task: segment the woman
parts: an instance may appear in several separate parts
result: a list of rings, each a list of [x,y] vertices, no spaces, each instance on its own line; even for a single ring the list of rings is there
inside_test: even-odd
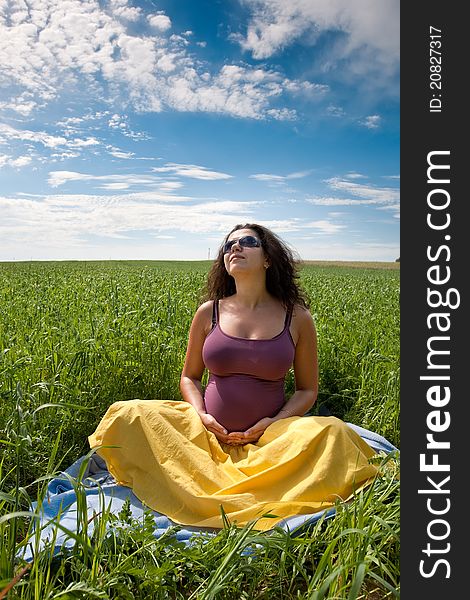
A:
[[[140,401],[117,402],[110,407],[94,434],[89,439],[92,447],[105,446],[98,450],[119,483],[130,486],[138,497],[152,508],[185,525],[222,527],[222,511],[240,525],[256,518],[256,529],[270,529],[281,518],[315,512],[334,505],[337,499],[347,500],[357,490],[371,482],[377,471],[368,461],[375,453],[351,428],[335,417],[303,417],[316,401],[318,385],[317,341],[314,323],[298,285],[293,254],[271,230],[256,224],[236,225],[225,239],[208,278],[208,300],[198,308],[192,322],[180,386],[183,401]],[[284,391],[285,377],[292,365],[295,377],[295,393],[286,400]],[[205,390],[202,382],[206,368],[211,375]]]

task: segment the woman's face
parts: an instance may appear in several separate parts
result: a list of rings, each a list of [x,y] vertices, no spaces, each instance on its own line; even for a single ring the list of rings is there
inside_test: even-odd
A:
[[[259,270],[262,272],[266,271],[267,258],[261,244],[258,234],[254,231],[250,229],[240,229],[231,233],[227,240],[224,256],[224,261],[225,267],[230,275],[236,274],[238,272],[255,271]]]

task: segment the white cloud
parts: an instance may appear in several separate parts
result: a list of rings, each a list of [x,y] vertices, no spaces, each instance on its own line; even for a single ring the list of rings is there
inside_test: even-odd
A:
[[[54,163],[58,161],[63,161],[69,159],[80,157],[80,153],[75,151],[62,151],[58,152],[51,152],[49,159],[42,157],[38,158],[42,162],[49,162]]]
[[[346,175],[347,179],[343,179],[336,177],[325,181],[332,190],[351,195],[355,197],[319,196],[306,197],[306,202],[315,206],[373,206],[379,210],[396,211],[394,217],[399,219],[399,212],[400,190],[395,188],[385,187],[380,187],[368,184],[358,183],[354,180],[366,178],[358,173],[352,172]]]
[[[132,152],[125,152],[113,147],[109,148],[108,149],[109,154],[116,158],[121,159],[130,159],[134,157],[136,153]]]
[[[147,16],[149,22],[151,26],[160,31],[165,32],[171,28],[171,22],[170,18],[166,15],[162,13],[155,14]]]
[[[350,172],[346,174],[346,177],[349,179],[366,179],[367,177],[368,176],[355,172]]]
[[[333,242],[328,238],[328,243],[325,236],[311,236],[306,239],[297,241],[296,247],[301,255],[311,260],[364,261],[380,261],[393,262],[400,254],[400,249],[398,244],[375,243],[354,243],[341,241]]]
[[[30,164],[32,160],[31,156],[22,155],[24,156],[19,156],[15,158],[9,155],[4,154],[0,154],[0,168],[7,166],[14,168],[19,169]]]
[[[169,173],[172,175],[203,180],[222,180],[231,178],[234,176],[224,173],[210,170],[205,167],[201,166],[188,164],[166,163],[164,167],[156,167],[152,168],[152,171],[162,173]]]
[[[293,218],[289,219],[257,219],[256,222],[270,229],[277,234],[282,236],[283,234],[292,233],[298,231],[301,226],[301,221],[297,218]]]
[[[44,106],[60,97],[86,93],[88,104],[94,99],[105,100],[113,106],[125,108],[130,105],[139,112],[159,112],[164,110],[214,112],[243,118],[289,120],[296,118],[295,110],[284,106],[272,106],[273,101],[279,102],[285,94],[299,94],[315,98],[323,95],[329,88],[307,81],[290,80],[277,71],[243,65],[224,65],[218,72],[197,61],[187,48],[189,34],[164,36],[171,25],[171,19],[161,11],[146,18],[142,9],[133,7],[127,0],[116,0],[102,3],[97,0],[31,0],[28,11],[21,0],[0,4],[0,83],[4,99],[0,105],[4,110],[31,115],[38,106]],[[137,29],[136,24],[148,26]],[[22,96],[23,102],[15,101]]]
[[[229,65],[224,65],[217,74],[210,75],[207,71],[200,73],[190,65],[169,76],[162,90],[162,98],[165,104],[179,111],[194,111],[223,113],[246,118],[260,119],[268,117],[279,120],[291,120],[297,117],[295,111],[284,107],[279,109],[270,107],[270,102],[280,98],[288,89],[289,80],[285,79],[279,72],[247,66]],[[313,85],[309,89],[309,94],[315,96],[322,96],[329,89],[325,86]]]
[[[146,139],[150,136],[131,131],[126,118],[122,118],[118,115],[114,115],[110,118],[107,113],[96,113],[79,116],[69,117],[54,123],[55,131],[24,129],[0,123],[0,145],[7,145],[12,152],[16,143],[16,151],[29,157],[28,162],[24,159],[18,163],[19,166],[29,164],[33,159],[37,162],[55,162],[78,157],[89,152],[93,155],[104,152],[120,160],[127,160],[137,158],[133,151],[125,151],[111,144],[106,143],[86,131],[90,129],[93,133],[96,129],[109,127],[123,135],[137,141]]]
[[[310,204],[318,206],[344,206],[365,205],[369,205],[371,204],[370,200],[360,200],[347,198],[329,197],[310,197],[305,200]]]
[[[18,157],[10,160],[9,163],[12,167],[20,168],[30,164],[32,160],[30,156],[20,156]]]
[[[252,16],[245,34],[231,36],[238,41],[243,49],[250,51],[256,59],[266,59],[297,41],[314,45],[323,32],[340,32],[344,34],[329,57],[330,64],[348,57],[362,58],[360,66],[351,61],[352,68],[357,71],[382,68],[390,71],[397,68],[399,56],[399,3],[394,0],[382,0],[378,3],[374,0],[314,0],[239,0],[251,10]]]
[[[312,170],[303,170],[305,171],[300,171],[291,173],[286,176],[286,179],[290,180],[291,179],[298,179],[306,177],[312,173]]]
[[[101,144],[95,137],[80,138],[76,137],[71,138],[64,135],[56,135],[48,133],[44,131],[35,131],[26,129],[20,130],[9,125],[0,123],[0,144],[10,144],[15,141],[23,142],[29,145],[34,144],[50,150],[64,149],[77,150]]]
[[[369,129],[376,129],[380,127],[382,120],[382,118],[378,115],[371,115],[366,117],[359,123],[365,127]]]
[[[110,0],[109,3],[112,9],[114,14],[119,18],[133,22],[138,21],[141,16],[142,12],[140,8],[136,7],[131,7],[127,6],[127,0]]]
[[[11,97],[8,101],[0,101],[0,112],[12,112],[24,117],[29,116],[34,110],[40,106],[38,102],[34,99],[34,95],[29,92],[23,92],[15,97]],[[1,77],[0,82],[1,84]]]
[[[207,258],[209,246],[213,251],[220,244],[222,237],[238,223],[257,222],[268,227],[283,237],[288,244],[305,259],[372,260],[393,260],[400,254],[397,245],[371,242],[367,244],[352,242],[345,232],[345,226],[334,220],[342,215],[330,214],[328,218],[309,221],[304,218],[291,217],[282,219],[266,218],[266,207],[262,208],[260,202],[188,198],[164,195],[153,192],[121,193],[117,189],[115,194],[57,194],[44,196],[24,194],[13,197],[0,197],[0,236],[2,240],[0,260],[59,259],[157,258],[182,259]]]
[[[76,172],[66,171],[53,171],[49,173],[48,184],[52,187],[58,187],[69,181],[84,181],[93,179],[93,176]]]
[[[124,190],[129,188],[131,186],[127,183],[123,182],[120,183],[118,182],[114,183],[106,183],[97,187],[101,188],[99,189],[112,190]]]
[[[338,178],[333,178],[326,180],[326,182],[330,188],[351,194],[354,196],[362,197],[363,200],[367,200],[372,204],[378,204],[395,203],[399,201],[400,195],[399,189],[386,187],[379,187],[371,185],[361,184]]]
[[[343,108],[334,105],[330,105],[326,108],[326,112],[328,116],[336,118],[341,118],[345,116],[346,114]]]
[[[2,215],[0,226],[0,238],[10,247],[28,245],[28,253],[32,249],[43,251],[48,248],[66,249],[70,246],[86,249],[88,236],[96,236],[103,239],[112,238],[123,238],[136,232],[158,235],[169,235],[177,231],[185,233],[204,233],[225,232],[233,227],[234,223],[250,216],[256,203],[218,200],[193,200],[191,204],[183,202],[184,198],[173,198],[174,202],[166,202],[170,198],[152,193],[114,195],[52,195],[41,197],[0,197],[0,211]]]
[[[148,189],[149,188],[163,192],[171,192],[178,189],[183,185],[179,182],[171,181],[167,181],[158,176],[145,174],[140,175],[134,174],[115,174],[97,175],[72,171],[59,170],[49,172],[48,183],[53,189],[59,187],[69,182],[74,182],[78,181],[85,182],[98,182],[101,189],[112,190],[121,190],[133,187]],[[168,196],[169,199],[178,200],[187,199],[180,196],[176,197],[172,196]],[[155,199],[155,195],[150,197]]]
[[[101,143],[94,137],[88,137],[90,138],[82,139],[76,138],[72,139],[67,142],[68,147],[75,148],[94,146],[98,145]]]
[[[400,205],[398,204],[392,204],[394,205],[382,206],[378,207],[378,210],[384,210],[395,211],[397,212],[393,215],[394,217],[395,218],[400,218]]]
[[[266,109],[266,115],[278,121],[295,121],[297,118],[297,111],[294,109],[281,108],[283,109]]]
[[[336,223],[329,219],[310,221],[304,220],[306,219],[295,217],[279,220],[269,220],[257,218],[256,222],[269,228],[277,234],[305,234],[305,231],[312,230],[312,235],[324,234],[329,235],[335,234],[341,230],[346,228],[346,226],[342,224]]]
[[[304,225],[305,228],[312,228],[316,230],[316,233],[327,234],[329,235],[334,234],[345,228],[345,225],[340,224],[327,220],[317,220],[309,222]]]
[[[267,174],[259,173],[261,174],[256,174],[250,175],[250,178],[260,181],[264,181],[276,183],[284,183],[285,179],[286,179],[285,176],[278,175],[272,174]]]
[[[130,138],[134,140],[144,140],[149,139],[149,135],[144,132],[140,132],[132,130],[129,124],[127,115],[123,115],[114,113],[108,120],[108,127],[113,130],[117,131],[126,137]],[[105,116],[109,116],[109,113],[104,113]]]
[[[42,131],[21,130],[13,128],[14,127],[4,124],[0,124],[0,143],[8,143],[12,140],[18,140],[28,142],[37,143],[47,148],[56,148],[60,146],[65,146],[69,143],[65,137],[52,135]]]
[[[313,170],[305,170],[291,173],[287,175],[269,174],[264,173],[254,174],[250,175],[249,177],[258,181],[264,181],[274,185],[284,185],[288,181],[294,179],[299,179],[304,178],[311,174]]]
[[[308,230],[312,230],[312,235],[316,235],[320,234],[329,235],[335,234],[346,227],[345,225],[339,224],[327,219],[311,221],[305,221],[304,219],[296,218],[289,218],[291,219],[279,220],[267,220],[259,219],[256,222],[269,228],[278,234],[284,234],[288,233],[293,234],[304,234]]]

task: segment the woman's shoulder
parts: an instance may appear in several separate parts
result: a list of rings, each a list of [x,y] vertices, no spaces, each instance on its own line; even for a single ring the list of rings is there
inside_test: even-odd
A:
[[[196,314],[203,314],[212,313],[214,302],[213,300],[209,300],[204,302],[197,308]]]
[[[292,307],[292,313],[293,319],[299,320],[301,322],[308,322],[313,321],[312,315],[308,307],[302,304],[298,303]]]
[[[214,301],[210,300],[202,303],[197,309],[194,315],[193,320],[193,326],[202,329],[206,334],[210,331],[212,324],[212,317],[213,313]]]
[[[306,332],[304,333],[315,331],[315,326],[313,317],[308,307],[304,305],[300,304],[295,304],[292,310],[292,324],[294,332],[299,336],[302,332]]]

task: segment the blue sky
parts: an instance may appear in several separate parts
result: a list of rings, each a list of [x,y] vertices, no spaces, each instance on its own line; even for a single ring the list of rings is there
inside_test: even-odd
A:
[[[394,261],[399,255],[399,146],[399,1],[393,0],[151,0],[8,0],[0,4],[0,260],[105,259],[212,259],[225,233],[238,223],[255,222],[269,226],[294,248],[303,259]]]

